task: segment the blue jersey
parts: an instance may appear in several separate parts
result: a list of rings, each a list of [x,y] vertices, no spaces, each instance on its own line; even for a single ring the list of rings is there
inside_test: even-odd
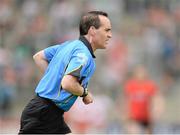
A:
[[[94,55],[90,44],[89,43],[84,37],[80,37],[80,39],[78,40],[71,41],[67,41],[61,44],[49,47],[44,50],[45,56],[49,64],[46,70],[44,75],[40,81],[35,91],[40,97],[51,99],[57,106],[65,111],[68,111],[74,103],[78,96],[74,95],[66,90],[62,89],[61,85],[61,81],[64,75],[70,74],[77,77],[79,81],[84,88],[87,88],[88,83],[95,69]]]

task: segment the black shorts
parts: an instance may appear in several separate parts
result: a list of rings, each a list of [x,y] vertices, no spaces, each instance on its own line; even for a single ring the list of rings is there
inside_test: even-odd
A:
[[[24,133],[32,134],[36,133],[36,134],[40,133],[43,134],[43,133],[47,134],[51,134],[55,133],[64,134],[71,133],[71,131],[70,129],[64,121],[63,115],[64,113],[64,111],[58,108],[53,102],[48,99],[47,99],[37,96],[31,100],[25,108],[22,113],[21,119],[21,123],[20,127],[19,134],[26,134]]]
[[[151,127],[152,123],[151,124],[150,120],[138,120],[134,119],[133,121],[137,123],[141,126],[145,128],[147,128]]]
[[[150,127],[151,123],[148,121],[139,121],[139,124],[144,127],[146,128]]]

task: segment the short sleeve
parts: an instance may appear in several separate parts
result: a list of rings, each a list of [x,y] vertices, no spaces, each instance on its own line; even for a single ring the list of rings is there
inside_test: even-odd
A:
[[[153,82],[151,82],[151,86],[150,89],[151,87],[150,91],[150,95],[153,96],[156,94],[158,90],[158,86]]]
[[[127,81],[124,86],[124,93],[128,95],[129,94],[131,89],[131,85],[129,81]]]
[[[87,54],[83,53],[85,52],[80,51],[76,51],[73,55],[69,63],[65,72],[65,74],[70,74],[74,76],[79,78],[80,79],[81,79],[87,75],[86,72],[88,68],[88,58]]]
[[[55,45],[50,47],[49,47],[45,49],[44,48],[44,53],[46,58],[49,63],[55,54],[59,46],[60,45]]]

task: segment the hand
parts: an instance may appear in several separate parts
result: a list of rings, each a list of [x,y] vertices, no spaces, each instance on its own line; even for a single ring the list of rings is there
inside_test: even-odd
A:
[[[84,104],[87,104],[85,105],[92,103],[93,101],[92,95],[89,91],[88,94],[88,95],[84,97],[83,96],[82,102],[83,100]]]

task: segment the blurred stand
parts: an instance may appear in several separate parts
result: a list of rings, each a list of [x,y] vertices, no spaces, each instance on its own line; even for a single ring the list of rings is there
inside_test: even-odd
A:
[[[69,121],[70,125],[74,130],[71,132],[78,134],[83,133],[81,134],[96,133],[105,133],[105,129],[107,128],[108,124],[108,115],[111,114],[111,109],[112,103],[111,99],[107,96],[102,94],[103,95],[100,95],[94,96],[94,103],[89,105],[85,105],[81,100],[80,97],[78,100],[70,111],[65,116],[67,121]]]
[[[16,95],[16,89],[15,84],[16,86],[15,78],[15,74],[11,67],[3,67],[3,72],[1,77],[0,88],[0,117],[3,119],[5,119],[12,115],[11,112],[12,112],[13,102],[15,101]]]

